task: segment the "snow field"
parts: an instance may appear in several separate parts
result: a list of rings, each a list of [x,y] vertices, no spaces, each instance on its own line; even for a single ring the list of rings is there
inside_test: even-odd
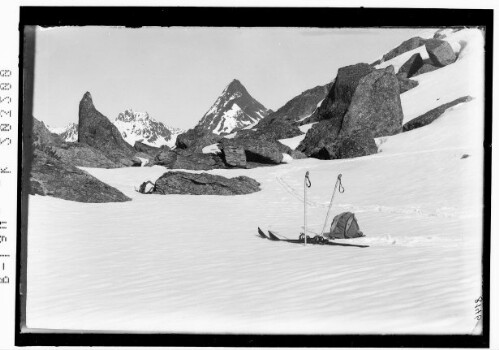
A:
[[[116,169],[83,169],[133,198],[129,203],[84,204],[47,197],[30,196],[29,217],[27,325],[34,328],[176,332],[364,334],[470,334],[475,327],[474,300],[481,295],[483,159],[483,79],[483,40],[476,30],[465,30],[448,35],[463,47],[458,61],[450,66],[419,76],[420,86],[402,95],[405,122],[439,105],[465,95],[474,96],[473,101],[455,106],[429,126],[377,140],[381,153],[367,157],[328,161],[305,159],[277,166],[251,169],[213,170],[209,172],[229,177],[246,175],[260,182],[262,191],[249,195],[233,196],[144,195],[134,191],[144,180],[154,181],[168,169],[159,166]],[[308,222],[311,233],[321,230],[337,175],[341,173],[345,193],[336,193],[331,217],[343,211],[355,212],[361,229],[367,236],[349,242],[370,245],[366,248],[290,244],[260,239],[256,227],[275,230],[281,235],[296,239],[303,226],[303,176],[308,169],[312,183],[308,196]]]

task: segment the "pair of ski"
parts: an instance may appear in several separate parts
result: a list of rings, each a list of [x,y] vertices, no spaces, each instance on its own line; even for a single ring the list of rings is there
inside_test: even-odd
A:
[[[367,245],[363,245],[343,243],[332,242],[325,239],[320,239],[320,240],[313,238],[307,238],[307,244],[313,244],[328,245],[341,246],[354,247],[363,248],[370,247]],[[276,236],[276,234],[269,230],[268,233],[268,237],[258,226],[258,232],[260,237],[263,238],[268,239],[272,241],[281,241],[291,243],[298,243],[303,244],[304,240],[302,237],[298,239],[282,239]]]

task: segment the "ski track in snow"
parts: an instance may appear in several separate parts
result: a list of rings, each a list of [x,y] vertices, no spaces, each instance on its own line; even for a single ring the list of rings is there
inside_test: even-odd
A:
[[[249,196],[142,195],[134,190],[145,180],[154,181],[168,169],[159,166],[113,169],[83,169],[133,198],[130,203],[86,204],[39,196],[29,196],[27,326],[32,328],[137,331],[295,334],[300,333],[333,334],[381,333],[388,334],[469,334],[475,326],[474,300],[481,295],[482,204],[483,178],[483,127],[480,97],[472,101],[455,107],[429,126],[378,140],[381,152],[375,155],[353,159],[327,161],[304,159],[277,166],[251,169],[212,170],[208,172],[229,177],[245,175],[260,181],[262,190]],[[472,81],[465,87],[453,87],[454,82],[463,83],[458,70],[464,70],[467,79],[481,79],[480,70],[481,55],[476,54],[478,35],[475,29],[450,34],[451,39],[467,43],[458,63],[419,77],[421,85],[403,95],[404,112],[410,119],[436,106],[429,93],[440,96],[440,104],[461,96],[480,85]],[[256,228],[271,229],[286,237],[296,238],[303,228],[303,176],[308,169],[312,183],[308,196],[308,224],[311,233],[321,231],[337,175],[341,172],[345,193],[336,193],[330,218],[343,211],[354,211],[365,237],[342,242],[368,244],[369,248],[304,245],[269,241],[258,236]],[[472,90],[473,96],[479,97],[483,90]],[[431,92],[424,83],[432,82]]]

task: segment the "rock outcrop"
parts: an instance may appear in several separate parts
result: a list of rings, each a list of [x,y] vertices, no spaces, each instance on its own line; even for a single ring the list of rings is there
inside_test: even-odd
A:
[[[129,201],[130,199],[118,190],[104,183],[87,173],[72,165],[58,159],[40,150],[35,148],[31,163],[31,167],[29,193],[33,195],[51,196],[72,201],[91,203],[120,202]]]
[[[106,117],[99,112],[95,107],[92,100],[91,94],[87,91],[80,102],[79,109],[78,138],[78,142],[88,145],[102,152],[110,159],[120,166],[133,166],[132,160],[136,153],[132,146],[123,140],[120,132],[114,124]]]
[[[65,142],[54,146],[45,147],[45,152],[66,163],[76,166],[95,168],[114,168],[121,167],[100,151],[87,145],[73,142]]]
[[[43,122],[39,121],[33,117],[32,143],[34,147],[63,162],[74,166],[108,168],[115,168],[119,166],[100,151],[88,145],[72,142],[66,142],[59,136],[50,132]]]
[[[425,126],[430,124],[442,115],[447,109],[452,107],[458,104],[468,102],[472,100],[472,97],[468,96],[465,96],[454,100],[448,103],[443,104],[429,111],[424,114],[413,119],[403,125],[403,130],[404,132],[408,131]]]
[[[221,176],[204,173],[197,174],[182,172],[167,172],[160,177],[156,182],[152,193],[161,194],[179,194],[202,195],[239,195],[248,194],[260,191],[260,184],[255,180],[245,176],[240,176],[233,178],[226,178]]]
[[[446,41],[438,39],[431,39],[426,41],[425,47],[429,55],[431,61],[434,66],[441,67],[454,63],[456,61],[457,57],[453,50],[451,45]]]

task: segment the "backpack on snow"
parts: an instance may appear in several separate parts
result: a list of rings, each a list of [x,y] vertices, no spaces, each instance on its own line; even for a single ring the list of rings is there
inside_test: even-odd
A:
[[[345,212],[335,216],[331,225],[330,232],[324,233],[324,236],[331,239],[345,239],[352,238],[363,237],[364,235],[360,230],[357,220],[354,213],[349,212]]]

